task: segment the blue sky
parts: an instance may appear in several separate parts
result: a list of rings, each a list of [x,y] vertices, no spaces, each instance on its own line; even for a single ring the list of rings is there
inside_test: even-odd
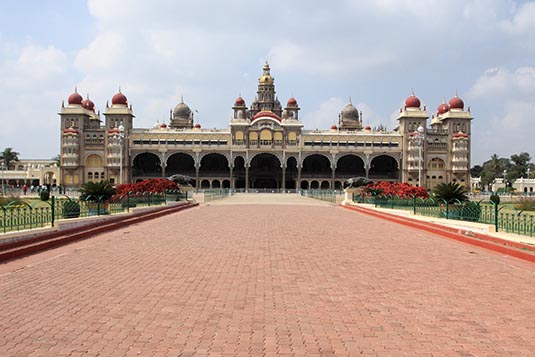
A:
[[[448,100],[458,92],[474,115],[473,127],[472,164],[481,163],[494,153],[505,157],[525,150],[535,157],[535,145],[532,140],[535,95],[535,2],[499,0],[398,0],[313,2],[304,0],[259,2],[241,0],[219,1],[124,0],[38,1],[0,1],[0,148],[12,147],[25,158],[49,158],[59,153],[59,108],[76,86],[85,97],[87,93],[101,111],[120,86],[134,108],[136,127],[148,127],[168,119],[169,113],[183,95],[186,103],[199,112],[196,119],[204,127],[225,128],[228,124],[234,99],[241,93],[248,105],[254,97],[263,62],[270,61],[278,95],[283,104],[293,94],[302,108],[301,117],[307,129],[329,128],[349,98],[363,113],[365,124],[395,126],[395,117],[412,88],[432,115],[443,99]]]

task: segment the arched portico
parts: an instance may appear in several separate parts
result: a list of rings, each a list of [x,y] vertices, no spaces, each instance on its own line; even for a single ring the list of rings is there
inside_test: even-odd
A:
[[[160,157],[156,153],[144,152],[136,155],[133,160],[132,171],[132,177],[136,180],[135,178],[160,177],[162,176],[162,170]]]
[[[399,180],[399,167],[397,159],[387,154],[377,155],[378,156],[373,157],[370,163],[369,173],[368,177],[373,180]]]
[[[254,156],[253,157],[250,162],[250,166],[248,170],[248,178],[250,185],[247,187],[254,188],[282,188],[282,171],[280,159],[276,155],[269,153],[261,153]]]

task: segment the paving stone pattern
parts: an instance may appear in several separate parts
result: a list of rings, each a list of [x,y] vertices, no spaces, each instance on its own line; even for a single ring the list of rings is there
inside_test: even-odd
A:
[[[368,355],[391,356],[535,356],[535,266],[467,245],[332,206],[254,205],[228,205],[214,204],[193,209],[121,229],[75,244],[3,265],[0,277],[0,356],[351,356]]]

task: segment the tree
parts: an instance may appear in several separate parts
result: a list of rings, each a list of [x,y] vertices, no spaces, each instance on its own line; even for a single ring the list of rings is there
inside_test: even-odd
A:
[[[480,177],[482,173],[483,169],[483,167],[479,165],[475,165],[470,169],[471,177]]]
[[[521,152],[519,155],[515,154],[510,157],[512,164],[509,171],[508,176],[507,174],[509,180],[515,180],[521,177],[527,177],[527,170],[530,165],[531,158],[529,153],[525,152]]]
[[[508,170],[511,165],[509,159],[505,158],[500,158],[497,154],[493,154],[489,160],[483,163],[482,167],[481,176],[481,184],[485,187],[499,177],[503,177],[503,171]]]
[[[13,149],[11,148],[7,148],[5,149],[0,154],[0,158],[3,162],[5,166],[8,170],[13,169],[14,169],[14,166],[15,162],[19,160],[18,155],[21,155],[17,152],[13,151]]]
[[[51,158],[51,160],[54,160],[58,167],[59,165],[60,167],[60,161],[61,159],[59,154]]]
[[[466,189],[462,186],[455,182],[452,183],[441,183],[436,186],[433,192],[436,198],[444,200],[449,203],[453,203],[457,200],[461,202],[469,201]]]

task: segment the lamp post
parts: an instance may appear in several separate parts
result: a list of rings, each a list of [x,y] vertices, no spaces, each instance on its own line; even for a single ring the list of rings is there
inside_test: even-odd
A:
[[[421,125],[417,128],[418,148],[418,186],[421,187],[422,185],[422,157],[423,141],[424,137],[423,132],[424,134],[424,129]]]
[[[2,196],[5,196],[5,186],[4,181],[5,183],[4,174],[5,166],[3,160],[1,164],[1,167],[0,167],[2,171],[2,178],[1,182],[2,186]]]
[[[530,179],[530,174],[531,170],[528,166],[527,171],[527,179]]]
[[[125,129],[123,124],[122,121],[119,127],[118,126],[119,132],[120,154],[120,171],[119,184],[122,184],[123,182],[123,143],[125,135],[125,133],[124,135]]]
[[[504,170],[503,173],[504,180],[503,178],[504,186],[504,190],[507,191],[507,177],[506,179],[507,170]]]

